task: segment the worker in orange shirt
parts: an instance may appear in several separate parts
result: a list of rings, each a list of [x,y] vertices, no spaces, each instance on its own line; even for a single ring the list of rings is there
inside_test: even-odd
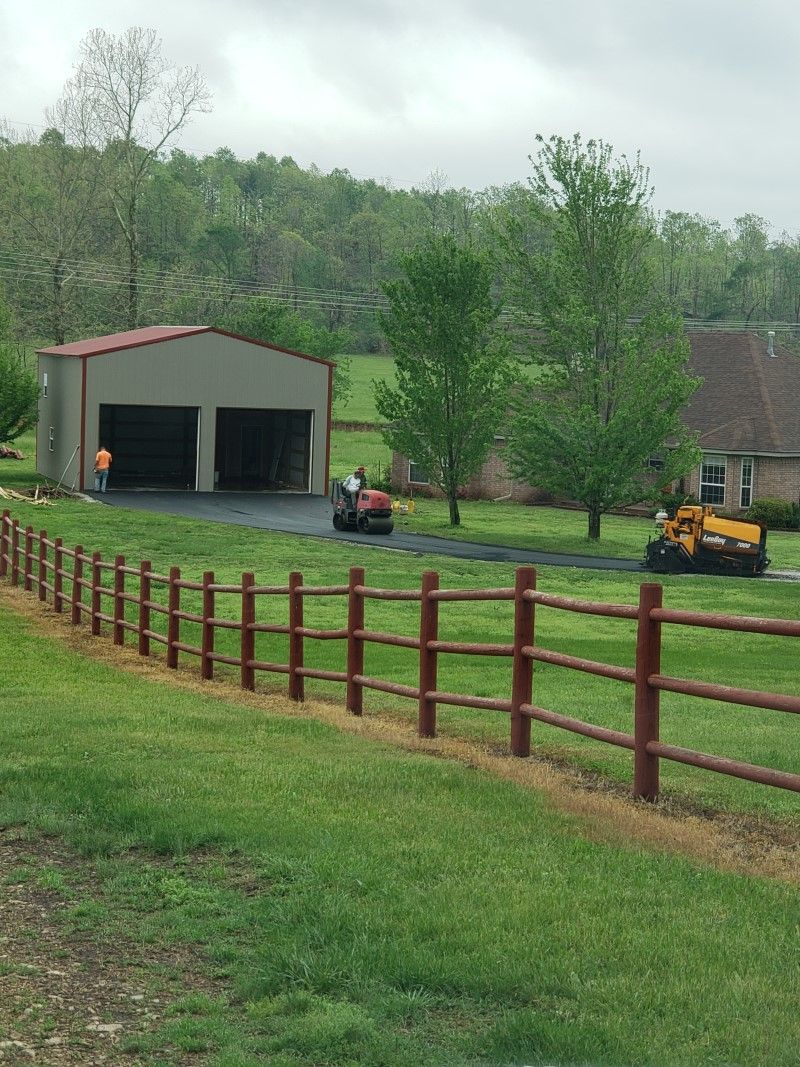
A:
[[[94,466],[95,480],[95,490],[104,493],[106,492],[109,470],[112,460],[112,455],[108,452],[102,443],[99,450],[96,455]]]

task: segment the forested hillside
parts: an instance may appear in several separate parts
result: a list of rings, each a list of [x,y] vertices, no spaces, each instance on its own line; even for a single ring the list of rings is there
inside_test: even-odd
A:
[[[383,302],[380,283],[397,275],[397,257],[415,246],[430,231],[453,233],[460,240],[492,245],[494,215],[508,210],[520,216],[529,191],[522,184],[476,191],[451,188],[436,174],[423,188],[402,189],[354,177],[345,169],[328,173],[262,152],[253,159],[241,160],[227,147],[201,158],[177,149],[154,158],[142,186],[137,217],[136,305],[130,310],[130,257],[109,191],[109,173],[119,166],[118,144],[77,145],[53,128],[36,137],[13,137],[8,127],[0,141],[0,279],[15,316],[19,340],[51,343],[152,323],[233,324],[247,318],[244,302],[257,295],[283,302],[323,330],[347,331],[332,348],[375,351],[381,343],[374,310]],[[658,222],[657,277],[665,295],[676,300],[688,317],[722,321],[800,321],[800,237],[770,238],[767,221],[751,214],[737,220],[731,231],[701,216],[667,212]]]

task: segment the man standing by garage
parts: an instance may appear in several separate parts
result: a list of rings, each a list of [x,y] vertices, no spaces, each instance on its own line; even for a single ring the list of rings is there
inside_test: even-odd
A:
[[[95,490],[104,493],[106,492],[109,470],[112,460],[112,455],[106,450],[105,446],[101,443],[100,448],[96,455],[94,466],[95,478]]]

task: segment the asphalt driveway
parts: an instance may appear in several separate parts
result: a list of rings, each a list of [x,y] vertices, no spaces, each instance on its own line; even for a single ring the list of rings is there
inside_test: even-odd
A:
[[[316,537],[420,554],[427,553],[472,560],[577,567],[593,569],[643,572],[638,562],[634,560],[529,551],[516,548],[455,540],[397,530],[388,536],[372,536],[334,530],[331,521],[331,508],[327,497],[299,494],[213,493],[110,490],[106,495],[88,494],[108,505],[162,513],[281,532]]]

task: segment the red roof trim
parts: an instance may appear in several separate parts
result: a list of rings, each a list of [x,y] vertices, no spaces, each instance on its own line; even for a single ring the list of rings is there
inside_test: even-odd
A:
[[[251,338],[214,327],[150,327],[134,331],[130,331],[109,335],[105,338],[96,338],[44,349],[37,350],[37,354],[43,354],[76,358],[86,358],[173,340],[203,333],[213,333],[269,349],[331,367],[336,366],[332,361]],[[96,344],[101,345],[104,341],[109,343],[97,348],[87,347]],[[153,334],[158,330],[163,332]],[[114,342],[114,338],[120,339]]]
[[[58,346],[37,350],[37,353],[67,357],[85,357],[103,354],[170,340],[207,331],[209,327],[148,327],[137,330],[120,332],[102,337],[87,339]]]

